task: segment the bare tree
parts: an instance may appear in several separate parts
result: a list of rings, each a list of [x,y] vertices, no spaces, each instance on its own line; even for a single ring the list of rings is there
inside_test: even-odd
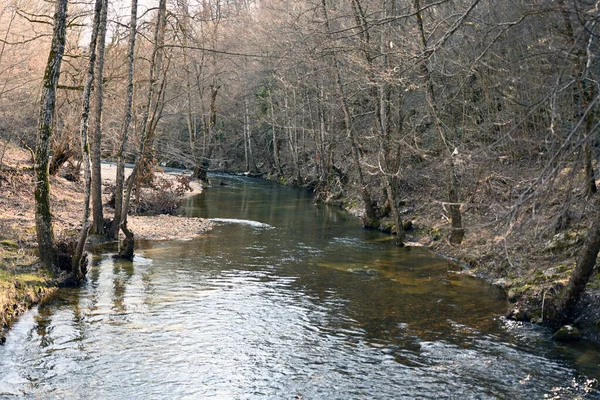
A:
[[[91,173],[90,146],[88,136],[89,116],[91,95],[96,63],[96,49],[103,11],[104,0],[96,0],[95,4],[92,30],[89,48],[89,61],[83,93],[83,102],[80,126],[80,135],[85,187],[84,190],[84,199],[82,217],[82,226],[79,240],[74,254],[72,260],[72,276],[77,281],[82,281],[84,270],[82,267],[83,254],[90,228],[89,218],[91,190]]]
[[[110,236],[117,239],[127,211],[123,209],[123,191],[125,179],[125,152],[126,146],[129,136],[130,126],[132,118],[133,97],[134,85],[135,52],[137,29],[137,10],[138,4],[137,0],[131,0],[131,13],[129,25],[129,30],[128,53],[127,57],[128,63],[127,86],[125,112],[121,129],[119,140],[119,148],[117,154],[117,166],[115,196],[115,214],[111,225]],[[124,210],[125,216],[122,214]]]
[[[58,0],[55,7],[53,38],[44,75],[35,156],[35,174],[36,178],[35,189],[36,212],[35,216],[37,237],[40,255],[45,267],[49,268],[56,262],[56,252],[54,244],[54,238],[50,200],[49,166],[51,159],[50,142],[53,131],[56,100],[56,90],[60,74],[61,66],[65,48],[68,0]]]
[[[127,215],[130,203],[132,190],[135,184],[138,171],[144,158],[146,146],[148,142],[149,133],[154,129],[153,123],[158,123],[157,111],[160,106],[160,97],[164,87],[164,76],[161,84],[159,77],[162,70],[162,46],[164,42],[164,35],[166,24],[166,0],[160,0],[156,23],[154,38],[154,44],[151,59],[149,85],[146,101],[141,123],[140,134],[140,142],[133,168],[125,186],[125,192],[122,202],[121,221],[120,226],[126,237],[124,243],[124,245],[120,252],[121,256],[129,259],[133,258],[134,244],[134,236],[127,226]]]
[[[103,101],[104,93],[104,81],[105,44],[106,40],[108,0],[103,1],[97,44],[97,59],[95,75],[95,103],[94,128],[91,143],[92,183],[91,191],[92,201],[92,232],[96,234],[104,234],[104,219],[102,203],[101,151]]]
[[[362,224],[367,227],[373,227],[376,223],[376,219],[373,203],[365,181],[360,160],[360,154],[357,141],[352,126],[351,113],[349,109],[348,102],[344,88],[344,84],[342,75],[340,69],[339,61],[335,50],[332,55],[336,85],[340,102],[342,107],[347,138],[350,140],[355,167],[357,172],[359,189],[365,209],[365,217]],[[326,0],[322,0],[322,10],[325,20],[327,31],[331,32],[330,20],[328,14],[328,8]]]

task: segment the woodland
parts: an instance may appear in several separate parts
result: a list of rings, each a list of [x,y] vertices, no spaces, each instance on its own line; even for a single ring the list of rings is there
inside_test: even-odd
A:
[[[600,211],[596,180],[598,174],[600,2],[591,0],[242,0],[73,1],[3,0],[0,8],[0,165],[4,182],[14,173],[1,162],[9,143],[30,149],[35,165],[36,233],[42,262],[50,269],[57,261],[49,197],[51,177],[56,174],[82,175],[85,191],[80,235],[71,261],[74,280],[83,279],[82,260],[88,233],[116,238],[120,230],[126,235],[125,257],[133,256],[133,236],[126,223],[133,191],[147,183],[148,173],[166,166],[188,169],[193,179],[207,181],[207,171],[217,170],[263,177],[314,191],[316,200],[339,206],[361,217],[363,228],[387,231],[400,246],[425,237],[428,246],[457,258],[471,269],[506,286],[512,301],[526,298],[531,311],[524,318],[556,324],[573,321],[582,292],[593,283],[600,242]],[[118,163],[114,220],[106,222],[102,212],[101,160]],[[133,178],[124,180],[124,162],[133,163]]]

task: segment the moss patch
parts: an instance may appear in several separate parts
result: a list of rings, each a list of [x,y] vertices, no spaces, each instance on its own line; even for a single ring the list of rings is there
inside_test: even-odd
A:
[[[45,297],[56,290],[56,286],[52,280],[51,274],[41,269],[33,253],[24,249],[19,249],[17,243],[3,240],[0,247],[0,343],[4,343],[6,332],[13,322],[24,312],[40,301]]]

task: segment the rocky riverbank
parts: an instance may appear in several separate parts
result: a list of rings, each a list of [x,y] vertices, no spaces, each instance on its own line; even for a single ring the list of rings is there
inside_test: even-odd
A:
[[[0,343],[4,341],[4,334],[13,321],[26,310],[54,292],[59,284],[57,277],[51,272],[43,269],[38,261],[35,234],[33,183],[33,166],[28,152],[15,146],[8,146],[1,164],[0,188]],[[209,230],[213,224],[204,219],[180,217],[171,215],[143,216],[134,215],[128,218],[129,227],[135,234],[137,239],[152,240],[171,240],[192,238]],[[81,226],[81,209],[83,201],[83,183],[70,181],[59,175],[51,178],[51,198],[56,240],[69,238],[77,234]],[[113,210],[107,205],[111,196],[110,185],[115,183],[116,167],[106,163],[101,171],[106,190],[104,194],[105,205],[104,210],[105,218],[112,218]],[[180,175],[157,172],[154,176],[163,182],[177,183]],[[202,192],[202,186],[196,182],[190,182],[183,195],[188,196]]]

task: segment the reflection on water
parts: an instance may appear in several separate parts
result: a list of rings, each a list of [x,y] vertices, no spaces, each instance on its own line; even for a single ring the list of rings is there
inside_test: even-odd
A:
[[[0,397],[138,399],[190,398],[197,399],[364,399],[412,399],[599,398],[593,379],[600,376],[598,350],[588,344],[568,346],[554,344],[546,330],[501,319],[507,304],[501,292],[479,280],[464,276],[453,266],[421,249],[400,249],[387,242],[384,235],[358,229],[354,219],[332,208],[312,205],[311,197],[302,192],[247,178],[216,176],[217,185],[189,201],[187,214],[218,219],[214,231],[193,241],[145,242],[133,263],[98,255],[83,288],[62,290],[53,301],[24,316],[14,327],[0,351]]]

